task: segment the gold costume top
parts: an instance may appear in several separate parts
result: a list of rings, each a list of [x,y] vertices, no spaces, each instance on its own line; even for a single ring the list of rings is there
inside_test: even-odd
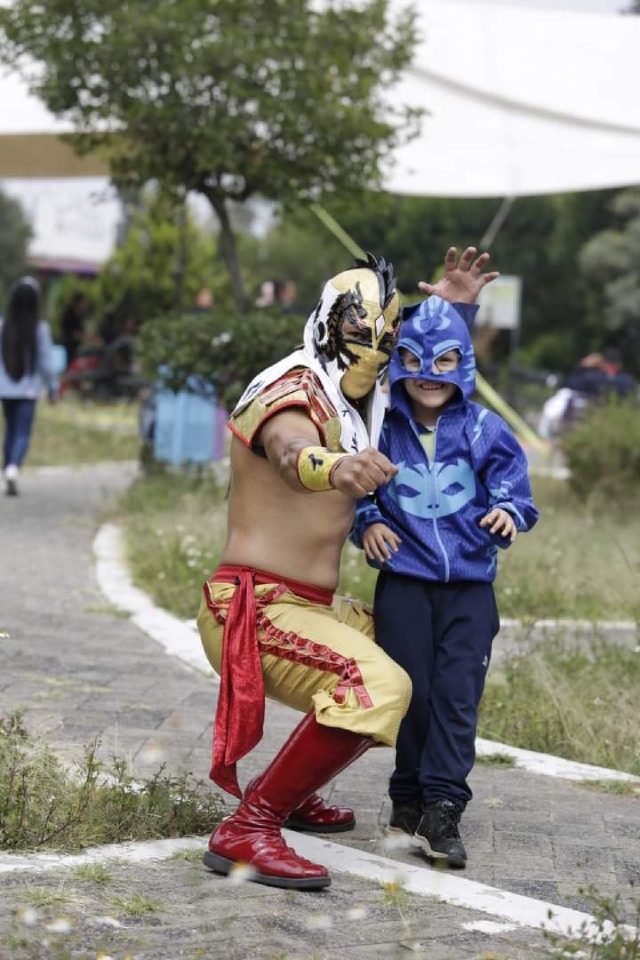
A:
[[[232,412],[228,425],[232,432],[249,448],[261,455],[263,450],[255,444],[255,438],[268,419],[278,413],[290,408],[298,408],[307,411],[309,417],[319,431],[321,442],[328,450],[338,452],[343,450],[340,443],[341,426],[338,414],[326,395],[318,377],[311,369],[303,367],[295,367],[260,391],[259,381],[255,384],[258,389],[252,400],[238,412]]]

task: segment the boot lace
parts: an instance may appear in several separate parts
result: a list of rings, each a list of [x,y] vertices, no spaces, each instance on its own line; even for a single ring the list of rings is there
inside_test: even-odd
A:
[[[446,801],[437,805],[436,809],[437,813],[436,828],[438,832],[442,837],[460,839],[459,829],[460,813],[454,804]]]

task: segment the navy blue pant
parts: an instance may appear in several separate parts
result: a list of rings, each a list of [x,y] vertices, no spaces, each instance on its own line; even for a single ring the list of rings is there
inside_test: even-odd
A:
[[[448,798],[462,811],[473,795],[465,779],[474,765],[477,716],[491,654],[492,641],[499,629],[499,619],[492,584],[473,581],[441,583],[381,572],[377,582],[374,605],[376,641],[389,656],[406,670],[413,683],[413,694],[408,712],[401,726],[397,743],[396,766],[390,781],[389,794],[394,803],[408,803],[423,797],[429,801]]]
[[[3,455],[5,468],[10,464],[21,466],[29,446],[35,413],[36,401],[32,399],[16,399],[2,398],[2,404],[5,421],[5,431]]]

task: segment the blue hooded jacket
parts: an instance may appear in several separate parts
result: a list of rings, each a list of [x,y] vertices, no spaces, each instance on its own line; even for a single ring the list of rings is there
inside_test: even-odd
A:
[[[403,540],[399,549],[382,567],[396,573],[439,582],[470,580],[492,582],[496,575],[498,547],[508,548],[511,541],[480,526],[480,520],[495,506],[510,512],[519,531],[531,530],[539,516],[532,499],[525,454],[506,423],[498,415],[469,400],[475,389],[475,359],[469,329],[459,312],[451,304],[434,295],[404,314],[398,346],[406,348],[421,359],[421,371],[413,373],[404,368],[397,350],[390,363],[391,406],[385,418],[379,448],[398,468],[398,474],[372,496],[359,500],[350,539],[360,548],[365,530],[374,523],[383,522]],[[411,402],[402,382],[408,379],[439,380],[455,384],[457,392],[438,417],[432,463],[421,442],[420,434],[426,430],[413,417]],[[462,358],[456,370],[444,373],[433,372],[435,359],[454,349],[459,351]]]

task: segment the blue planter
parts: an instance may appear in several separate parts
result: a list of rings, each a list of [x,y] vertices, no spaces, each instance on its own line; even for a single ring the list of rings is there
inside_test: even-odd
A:
[[[184,391],[176,393],[169,390],[159,389],[156,394],[154,440],[154,456],[156,460],[177,465],[189,463],[205,463],[223,458],[225,451],[225,431],[227,414],[214,395],[205,395]]]

